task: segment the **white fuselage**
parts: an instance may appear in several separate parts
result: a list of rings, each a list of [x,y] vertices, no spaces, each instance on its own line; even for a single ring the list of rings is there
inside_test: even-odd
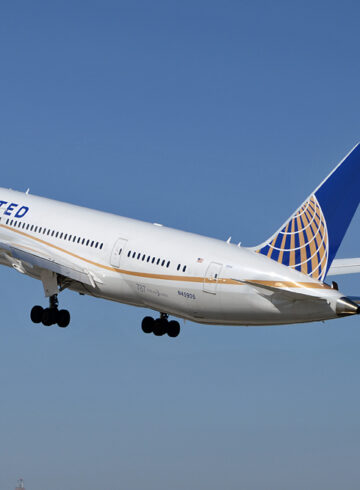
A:
[[[0,241],[20,246],[27,250],[38,251],[82,270],[92,278],[92,285],[70,280],[66,286],[73,290],[97,297],[150,309],[202,323],[230,325],[269,325],[324,320],[336,317],[336,302],[342,295],[337,291],[297,271],[276,262],[252,250],[210,238],[89,209],[15,191],[0,188]],[[41,269],[15,259],[4,249],[0,254],[0,263],[14,268],[40,280]],[[309,296],[308,300],[298,301],[265,289],[268,286],[287,289]],[[311,296],[324,297],[324,301],[313,300]],[[250,284],[245,281],[258,282],[260,288]]]

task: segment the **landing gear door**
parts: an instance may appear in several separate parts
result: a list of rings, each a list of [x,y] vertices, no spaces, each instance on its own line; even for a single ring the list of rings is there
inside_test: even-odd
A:
[[[110,261],[112,266],[118,268],[120,267],[121,258],[123,257],[127,244],[128,240],[127,239],[119,238],[116,242],[113,248]]]
[[[220,273],[222,268],[222,264],[213,262],[211,263],[210,263],[206,271],[203,284],[203,291],[208,293],[215,294],[216,294],[217,290],[218,280],[219,282]]]

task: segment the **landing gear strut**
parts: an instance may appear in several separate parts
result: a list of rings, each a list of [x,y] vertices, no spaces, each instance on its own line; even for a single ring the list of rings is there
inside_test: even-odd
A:
[[[49,297],[49,307],[44,309],[42,306],[37,305],[32,308],[30,316],[32,321],[37,324],[41,323],[45,326],[56,324],[60,327],[64,328],[68,326],[70,322],[70,314],[68,310],[58,310],[58,298],[57,293]]]
[[[168,321],[168,315],[165,313],[161,313],[159,318],[155,319],[149,316],[145,317],[142,322],[142,329],[144,333],[152,333],[156,336],[161,336],[166,334],[170,337],[174,338],[178,336],[180,332],[180,326],[179,322],[175,321]]]

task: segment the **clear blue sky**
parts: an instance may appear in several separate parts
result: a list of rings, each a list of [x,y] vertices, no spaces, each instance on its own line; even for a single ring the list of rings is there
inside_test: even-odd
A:
[[[34,193],[224,239],[230,236],[246,245],[254,245],[271,235],[360,138],[359,2],[352,1],[100,1],[27,2],[14,0],[0,5],[0,185]],[[17,478],[23,476],[28,490],[189,490],[289,490],[350,490],[360,488],[359,318],[341,319],[323,324],[260,328],[222,328],[186,323],[178,340],[142,335],[139,324],[145,311],[63,292],[60,303],[72,311],[72,325],[66,330],[33,326],[28,317],[32,305],[44,302],[41,284],[3,267],[1,277],[0,404],[0,489],[13,489]],[[359,256],[360,219],[356,214],[339,256]],[[360,294],[359,278],[340,278],[341,289],[350,294]]]

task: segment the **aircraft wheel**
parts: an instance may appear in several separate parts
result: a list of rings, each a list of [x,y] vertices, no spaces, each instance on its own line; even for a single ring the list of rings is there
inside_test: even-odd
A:
[[[70,321],[70,314],[68,310],[59,310],[61,311],[57,311],[56,318],[56,322],[58,326],[62,328],[66,328],[69,325]]]
[[[153,330],[153,329],[155,321],[152,317],[148,316],[142,320],[142,324],[141,326],[144,333],[148,334],[154,331]]]
[[[168,336],[174,338],[178,336],[180,332],[180,326],[179,322],[175,321],[170,321],[167,327],[167,332]]]
[[[56,324],[56,316],[57,310],[56,310],[53,308],[47,308],[43,310],[42,318],[42,322],[44,326],[49,326],[54,324],[55,322]]]
[[[41,306],[37,305],[32,308],[30,315],[32,322],[38,324],[42,322],[43,309]]]
[[[153,332],[155,336],[161,336],[165,334],[167,329],[167,321],[162,319],[156,319],[154,322],[153,328]]]

